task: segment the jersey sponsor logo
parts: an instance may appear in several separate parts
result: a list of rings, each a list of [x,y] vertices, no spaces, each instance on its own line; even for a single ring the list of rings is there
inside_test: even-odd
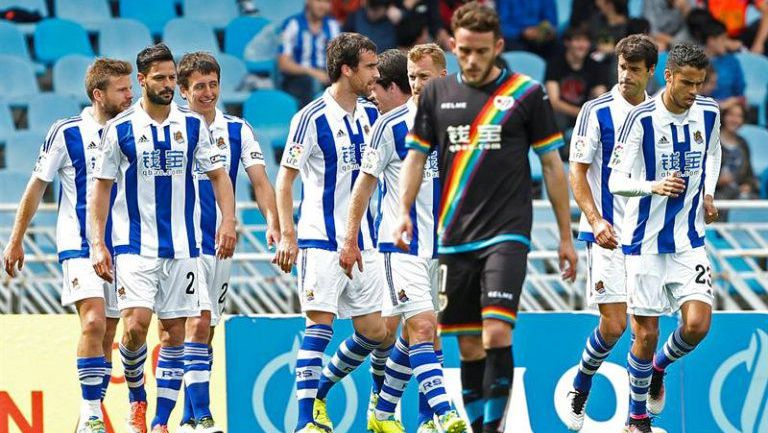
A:
[[[306,289],[305,292],[305,298],[306,300],[311,302],[312,301],[315,299],[314,291],[311,289]]]
[[[496,290],[497,291],[489,291],[488,295],[486,295],[490,298],[499,299],[505,299],[509,301],[513,301],[514,299],[514,294],[515,293]]]
[[[423,180],[430,180],[439,177],[439,165],[437,151],[432,151],[429,155],[426,161],[423,172]]]
[[[141,173],[145,176],[175,176],[184,174],[185,152],[180,150],[167,149],[163,150],[157,149],[150,151],[144,151],[141,156]],[[163,155],[164,157],[164,165],[163,162]]]
[[[505,111],[509,109],[514,105],[515,101],[514,97],[508,96],[499,95],[494,98],[494,105],[497,109],[501,111]]]
[[[488,149],[493,150],[501,149],[501,137],[502,125],[494,124],[482,124],[477,126],[476,135],[477,135],[475,147],[471,143],[471,125],[448,126],[447,131],[450,144],[449,151],[456,152],[473,149],[482,150]]]
[[[339,129],[339,130],[336,135],[336,138],[339,138],[344,136],[345,135],[345,131],[344,133],[343,129]]]
[[[255,151],[254,151],[250,153],[250,157],[255,160],[264,160],[263,153]]]
[[[467,103],[465,102],[443,102],[445,103],[441,103],[440,108],[443,109],[466,109],[467,107]]]
[[[663,178],[678,173],[683,177],[688,177],[697,175],[701,173],[703,155],[703,151],[693,151],[679,152],[660,153],[660,158],[662,171],[658,175]]]
[[[341,149],[341,163],[338,169],[342,172],[345,172],[357,170],[361,167],[357,160],[356,155],[356,146],[353,142],[348,144],[344,144]],[[360,147],[360,152],[364,153],[365,150],[362,144]]]
[[[98,147],[98,145],[93,141],[91,141],[87,147],[87,149],[91,150],[99,148]]]
[[[662,136],[660,140],[659,139],[658,144],[669,144],[669,141],[666,136]]]
[[[139,140],[138,142],[141,143],[148,143],[149,140],[148,139],[145,135],[142,135]]]

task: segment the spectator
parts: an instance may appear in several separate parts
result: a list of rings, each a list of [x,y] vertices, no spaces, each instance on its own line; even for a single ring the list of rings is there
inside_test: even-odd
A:
[[[322,87],[329,83],[329,79],[326,69],[326,48],[330,40],[340,33],[338,22],[329,16],[331,0],[306,0],[305,10],[301,13],[288,18],[283,25],[281,53],[278,58],[278,66],[283,75],[282,89],[297,98],[301,106],[306,105]]]
[[[576,27],[588,25],[590,20],[594,15],[599,13],[599,12],[595,5],[595,0],[573,0],[572,4],[571,15],[569,19],[569,27]]]
[[[701,43],[712,64],[716,77],[714,88],[709,96],[717,100],[723,110],[727,109],[734,105],[742,105],[746,102],[744,96],[745,82],[744,74],[739,62],[735,56],[727,51],[728,37],[725,25],[719,21],[713,19],[703,29]]]
[[[655,40],[660,51],[665,51],[669,49],[673,41],[684,34],[686,29],[686,24],[685,19],[692,8],[691,0],[644,0],[643,7],[643,16],[651,23],[651,34]]]
[[[332,14],[336,19],[339,23],[343,25],[346,21],[347,17],[356,11],[361,8],[361,0],[332,0]]]
[[[753,52],[763,54],[767,52],[768,46],[768,2],[764,0],[759,1],[751,0],[711,0],[704,2],[710,13],[713,17],[719,20],[725,25],[729,35],[732,38],[737,38]],[[761,13],[761,18],[750,25],[747,25],[746,18],[747,9],[750,3],[754,5]]]
[[[396,40],[397,48],[406,52],[416,45],[432,42],[431,41],[428,24],[414,15],[407,15],[402,18],[397,27],[397,31]]]
[[[744,122],[744,108],[740,105],[735,105],[722,112],[722,125],[720,133],[720,138],[722,150],[722,163],[715,196],[719,199],[753,199],[758,197],[759,187],[750,162],[750,151],[747,142],[737,132]]]
[[[565,51],[562,55],[554,57],[548,62],[545,78],[545,86],[559,125],[564,131],[573,127],[579,111],[583,103],[607,91],[605,68],[600,65],[588,56],[591,45],[588,30],[583,27],[571,27],[564,34]]]
[[[533,52],[545,58],[551,57],[556,42],[557,30],[557,8],[554,0],[529,0],[522,2],[515,0],[497,0],[496,5],[501,23],[502,31],[505,41],[505,50],[523,50]]]
[[[449,45],[450,35],[443,24],[440,15],[438,0],[395,0],[394,5],[390,7],[388,14],[391,20],[397,25],[398,41],[398,46],[405,48],[409,48],[416,44],[430,42],[423,38],[414,39],[419,41],[407,45],[403,42],[414,37],[400,37],[401,33],[410,34],[421,34],[425,26],[428,30],[428,36],[446,49]]]
[[[592,35],[592,41],[598,53],[602,54],[602,58],[609,58],[613,56],[615,46],[618,41],[626,36],[627,32],[628,16],[628,11],[627,0],[595,0],[595,4],[599,12],[592,17],[590,21],[590,27]]]
[[[348,16],[348,18],[343,28],[344,32],[354,32],[362,34],[366,36],[375,43],[380,52],[397,47],[396,27],[388,15],[389,8],[393,5],[393,0],[367,0],[364,6]]]

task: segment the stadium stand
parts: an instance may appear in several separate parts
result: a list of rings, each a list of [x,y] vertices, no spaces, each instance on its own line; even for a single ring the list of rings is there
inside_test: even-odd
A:
[[[279,90],[261,90],[251,94],[244,104],[243,116],[259,134],[263,147],[270,143],[273,147],[280,148],[284,146],[288,131],[287,127],[293,114],[298,110],[296,100],[288,94]]]
[[[6,168],[15,172],[21,172],[26,173],[27,179],[34,168],[38,155],[38,151],[45,137],[46,131],[35,131],[27,130],[15,132],[10,140],[6,149],[5,156]]]
[[[41,21],[37,26],[34,32],[34,38],[35,56],[37,60],[48,65],[55,63],[59,59],[70,54],[80,54],[88,56],[94,55],[87,33],[81,25],[75,22],[67,20],[55,18],[52,18]]]
[[[60,18],[70,20],[79,24],[90,32],[97,32],[103,23],[111,20],[111,14],[108,3],[102,0],[56,0],[54,6],[55,15]]]
[[[224,29],[231,20],[235,19],[238,15],[237,4],[233,1],[218,2],[215,7],[211,7],[211,0],[184,0],[183,3],[184,16],[188,18],[205,22],[218,30]]]
[[[302,11],[304,7],[304,0],[282,0],[278,1],[268,0],[255,0],[254,2],[260,15],[282,27],[284,20],[290,16]]]
[[[255,73],[265,73],[270,75],[275,73],[276,63],[274,59],[259,61],[249,61],[244,58],[244,52],[247,45],[253,38],[261,32],[268,30],[269,20],[262,17],[250,17],[246,16],[236,18],[227,24],[224,34],[224,51],[227,53],[245,61],[248,70]]]
[[[458,60],[457,60],[455,55],[451,53],[446,53],[445,57],[446,59],[446,67],[448,74],[450,74],[457,73],[459,69]]]
[[[768,130],[760,126],[747,124],[742,126],[738,132],[747,142],[750,149],[752,166],[756,175],[759,176],[768,171],[768,153],[766,150],[766,145],[768,145]]]
[[[545,60],[536,54],[523,51],[511,51],[502,53],[502,58],[516,71],[527,75],[539,82],[543,83],[546,68],[546,64]]]
[[[31,61],[12,56],[0,55],[0,70],[3,71],[3,80],[0,80],[0,91],[10,106],[25,106],[27,98],[39,92],[38,85]]]
[[[17,56],[26,60],[31,60],[29,50],[23,34],[16,25],[4,21],[0,21],[0,54],[4,55]]]
[[[212,27],[205,22],[187,18],[176,18],[169,21],[165,26],[163,32],[163,40],[173,52],[177,59],[180,59],[183,54],[195,51],[206,51],[216,55],[219,51],[219,47]]]
[[[38,13],[43,17],[49,17],[49,11],[45,0],[0,0],[0,10],[6,10],[14,8],[23,8],[28,11]],[[17,25],[24,34],[28,35],[33,33],[36,25],[33,23],[21,23]]]
[[[145,47],[151,45],[152,41],[152,37],[150,31],[142,22],[132,19],[122,18],[112,19],[102,24],[99,34],[99,55],[107,57],[116,58],[129,61],[133,63],[138,52]]]
[[[92,57],[75,54],[60,58],[55,64],[53,68],[53,88],[56,93],[73,97],[80,103],[84,105],[91,102],[85,92],[84,77],[89,66],[93,61]]]
[[[119,6],[119,13],[121,18],[129,18],[137,20],[145,24],[152,34],[159,36],[167,22],[177,17],[175,6],[173,0],[121,0]]]
[[[758,122],[761,126],[765,126],[766,118],[766,97],[768,97],[768,87],[766,84],[766,77],[768,77],[768,60],[765,56],[747,52],[737,53],[737,58],[741,65],[744,73],[746,84],[745,94],[748,104],[752,106],[758,107]]]
[[[30,131],[42,132],[44,134],[53,123],[60,119],[74,116],[79,114],[81,110],[78,102],[73,96],[53,93],[43,93],[33,96],[29,101],[27,118]]]
[[[11,110],[7,103],[3,100],[0,100],[0,143],[5,143],[15,130],[15,126]]]
[[[223,53],[216,56],[221,68],[221,82],[220,86],[222,103],[227,104],[241,104],[249,97],[250,92],[239,90],[248,72],[245,63],[240,59],[234,56]]]

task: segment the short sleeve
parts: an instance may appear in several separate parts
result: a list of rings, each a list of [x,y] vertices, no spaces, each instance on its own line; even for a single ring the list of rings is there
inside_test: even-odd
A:
[[[282,158],[281,165],[287,167],[300,170],[306,163],[316,142],[316,133],[314,123],[311,118],[311,114],[309,110],[303,110],[296,114],[292,119],[284,152]]]
[[[57,123],[52,126],[47,135],[45,140],[40,149],[39,155],[33,172],[35,177],[46,182],[52,182],[57,173],[64,165],[68,156],[66,145],[64,138],[63,129],[58,126],[61,124]]]
[[[241,153],[240,157],[241,163],[244,169],[254,165],[265,165],[264,157],[259,142],[255,139],[255,134],[251,126],[247,122],[243,124],[241,131]]]
[[[224,157],[213,143],[210,132],[207,127],[205,122],[200,118],[200,126],[198,136],[198,142],[195,151],[194,157],[200,172],[207,173],[220,168],[224,167]]]
[[[373,176],[377,177],[381,174],[392,159],[394,155],[394,139],[391,129],[383,122],[378,122],[374,128],[372,138],[371,144],[366,147],[363,157],[361,169],[364,172]]]
[[[537,88],[526,101],[530,103],[528,116],[526,122],[526,127],[531,146],[538,155],[542,155],[551,151],[557,150],[565,144],[563,136],[556,123],[553,110],[548,97],[540,83]]]
[[[435,134],[436,124],[434,116],[434,112],[436,95],[435,86],[439,80],[431,80],[427,85],[419,99],[417,110],[413,126],[406,139],[406,148],[419,151],[425,154],[429,155],[433,149],[437,144],[437,138]]]
[[[95,167],[94,174],[95,178],[116,180],[118,175],[121,159],[121,154],[116,126],[112,123],[108,123],[102,134],[100,145],[100,149]]]
[[[580,111],[578,115],[571,139],[569,156],[570,162],[577,162],[587,164],[591,164],[599,146],[600,134],[600,130],[596,114],[596,110],[593,110],[591,106],[587,104]]]
[[[281,54],[285,55],[292,56],[298,40],[299,32],[299,28],[297,20],[292,17],[285,22],[281,36]]]
[[[621,129],[619,135],[609,162],[609,168],[631,175],[639,154],[643,133],[643,128],[639,116],[633,116],[631,111]]]

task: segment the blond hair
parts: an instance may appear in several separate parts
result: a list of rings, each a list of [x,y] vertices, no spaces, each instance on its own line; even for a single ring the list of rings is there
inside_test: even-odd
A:
[[[433,64],[441,70],[446,68],[446,60],[444,51],[435,43],[428,43],[417,45],[411,48],[408,53],[408,60],[414,62],[418,62],[423,58],[429,56],[432,60]]]
[[[105,91],[109,83],[109,79],[113,77],[119,77],[132,74],[132,66],[128,62],[121,60],[106,58],[99,58],[92,64],[88,68],[85,79],[85,86],[87,94],[90,100],[94,101],[93,93],[95,89]]]

